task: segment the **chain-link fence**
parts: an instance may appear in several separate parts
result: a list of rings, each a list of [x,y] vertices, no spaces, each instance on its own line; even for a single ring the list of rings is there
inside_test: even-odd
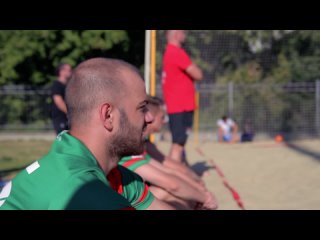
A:
[[[197,88],[199,95],[199,128],[200,132],[216,134],[217,130],[216,122],[224,115],[228,115],[237,122],[241,132],[247,124],[257,134],[264,134],[271,137],[277,134],[282,134],[289,138],[295,138],[314,137],[320,135],[320,80],[313,83],[293,83],[273,85],[261,84],[232,84],[234,83],[216,85],[212,84],[198,84]],[[157,96],[162,97],[162,92],[161,85],[157,85]]]
[[[224,115],[228,115],[238,122],[241,131],[245,124],[250,124],[256,133],[262,133],[272,136],[279,133],[292,137],[314,136],[319,135],[320,129],[319,117],[320,105],[319,81],[315,80],[320,78],[319,53],[320,31],[312,30],[188,30],[186,41],[182,46],[191,57],[191,58],[203,71],[204,79],[196,85],[199,93],[199,130],[215,135],[217,130],[216,121]],[[156,95],[162,97],[161,81],[162,69],[162,58],[166,45],[165,31],[160,29],[157,33],[157,57],[156,78],[157,86]]]
[[[275,134],[280,133],[290,136],[297,137],[316,136],[320,134],[320,81],[315,82],[280,84],[276,85],[258,84],[209,84],[201,83],[197,85],[199,96],[199,130],[203,132],[209,132],[213,134],[217,129],[216,122],[221,116],[226,114],[230,116],[238,123],[241,130],[245,124],[250,124],[256,133],[263,133],[272,136]],[[51,115],[51,105],[50,90],[44,89],[33,89],[15,86],[15,87],[0,88],[0,130],[52,130]],[[162,97],[162,92],[161,85],[157,84],[157,96]]]
[[[42,88],[33,88],[29,86],[6,86],[0,88],[0,130],[6,130],[10,131],[15,130],[52,130],[51,115],[51,105],[50,90]]]

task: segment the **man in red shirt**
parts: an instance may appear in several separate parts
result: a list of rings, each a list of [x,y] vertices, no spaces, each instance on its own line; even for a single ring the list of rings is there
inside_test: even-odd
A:
[[[167,107],[167,111],[169,115],[169,124],[172,137],[172,144],[169,157],[177,161],[182,162],[184,149],[187,139],[188,130],[191,129],[193,120],[193,113],[195,109],[195,92],[194,81],[201,81],[203,76],[201,69],[195,64],[191,60],[185,51],[181,46],[185,40],[186,34],[184,30],[167,30],[167,45],[163,59],[163,64],[162,83],[164,99]]]

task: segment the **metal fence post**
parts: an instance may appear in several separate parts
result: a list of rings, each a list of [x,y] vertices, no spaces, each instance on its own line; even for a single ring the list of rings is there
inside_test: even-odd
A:
[[[318,137],[320,134],[320,80],[316,80],[315,101],[316,101],[315,108],[316,108],[315,111],[315,124],[316,130]]]
[[[229,82],[228,85],[228,109],[229,117],[232,117],[233,115],[234,99],[234,87],[233,82]]]

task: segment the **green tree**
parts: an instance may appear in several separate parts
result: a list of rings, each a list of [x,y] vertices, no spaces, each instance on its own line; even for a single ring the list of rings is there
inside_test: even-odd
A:
[[[0,85],[11,84],[43,85],[53,80],[54,68],[61,62],[67,62],[74,66],[80,62],[90,57],[112,57],[125,58],[126,54],[129,50],[130,42],[127,31],[123,30],[10,30],[8,31],[0,31]]]

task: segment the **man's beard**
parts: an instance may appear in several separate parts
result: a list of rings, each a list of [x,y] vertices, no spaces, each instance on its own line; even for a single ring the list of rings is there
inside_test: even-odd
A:
[[[134,126],[130,123],[128,118],[125,112],[121,109],[120,110],[120,128],[117,135],[113,137],[111,141],[109,147],[108,145],[109,149],[110,156],[113,156],[119,158],[119,161],[122,157],[142,154],[144,149],[144,141],[142,137],[143,128],[140,129]]]

